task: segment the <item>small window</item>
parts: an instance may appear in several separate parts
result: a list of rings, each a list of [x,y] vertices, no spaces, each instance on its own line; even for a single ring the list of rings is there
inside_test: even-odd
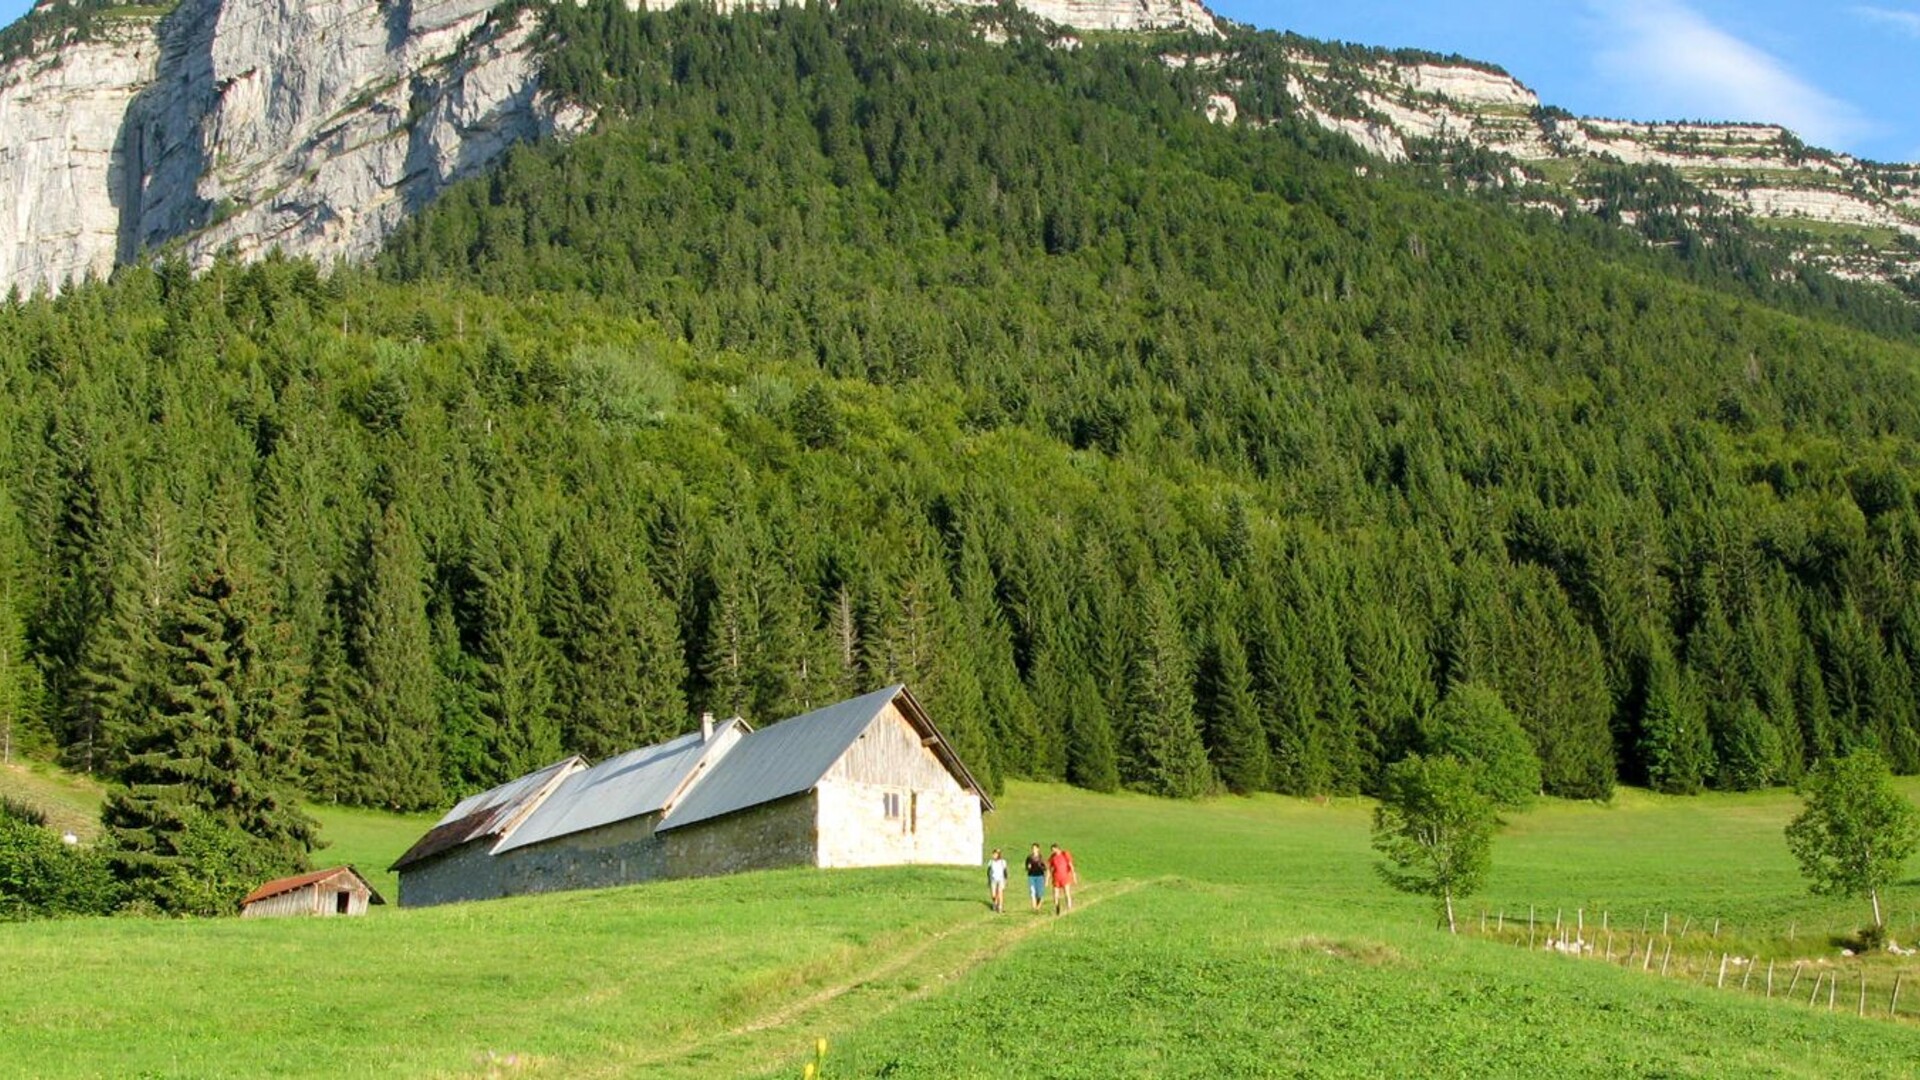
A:
[[[883,797],[883,802],[885,817],[890,820],[898,820],[902,815],[902,800],[899,792],[884,792]]]

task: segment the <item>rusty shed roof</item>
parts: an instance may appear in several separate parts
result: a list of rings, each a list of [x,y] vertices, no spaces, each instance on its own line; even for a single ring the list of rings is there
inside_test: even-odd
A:
[[[709,741],[698,730],[661,744],[624,753],[567,777],[549,798],[536,809],[495,850],[495,854],[630,819],[663,809],[710,756],[711,747],[724,744],[724,737],[734,725],[748,731],[744,720],[734,718],[717,724]]]
[[[368,891],[370,903],[385,904],[384,900],[352,865],[346,865],[273,880],[265,883],[248,894],[242,902],[243,906],[327,881],[342,874],[350,875],[358,885]]]
[[[585,768],[584,760],[574,756],[461,801],[392,865],[391,869],[398,870],[476,839],[502,836],[540,805],[566,777]]]

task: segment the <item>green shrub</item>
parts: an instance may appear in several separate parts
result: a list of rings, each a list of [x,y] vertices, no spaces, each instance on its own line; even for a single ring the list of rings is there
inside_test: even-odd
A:
[[[93,848],[66,844],[52,832],[15,815],[13,806],[0,813],[0,919],[10,920],[65,915],[95,915],[111,913],[119,903],[119,887],[101,854]]]

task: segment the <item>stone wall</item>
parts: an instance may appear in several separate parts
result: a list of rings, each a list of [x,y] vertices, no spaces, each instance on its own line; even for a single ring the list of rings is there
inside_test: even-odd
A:
[[[508,863],[489,854],[496,838],[486,837],[448,850],[400,871],[398,905],[408,908],[499,897],[507,894]]]
[[[660,834],[664,848],[666,876],[676,878],[709,876],[800,865],[816,865],[818,842],[815,793],[809,792]]]
[[[982,862],[983,832],[979,796],[953,785],[946,789],[918,789],[902,785],[830,781],[817,788],[819,835],[818,865],[825,867],[857,867],[909,864],[978,865]],[[889,794],[900,811],[897,817],[888,817]]]
[[[504,887],[509,895],[607,887],[659,879],[667,874],[662,840],[653,833],[659,814],[650,814],[585,831],[555,838],[536,845],[507,851],[494,858],[505,862]]]

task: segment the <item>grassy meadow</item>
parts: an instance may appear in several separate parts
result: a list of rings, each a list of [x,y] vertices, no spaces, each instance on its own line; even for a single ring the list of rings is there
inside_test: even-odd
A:
[[[988,913],[979,870],[787,871],[409,911],[379,909],[367,920],[207,922],[112,919],[0,926],[0,1074],[24,1076],[798,1076],[817,1036],[830,1039],[827,1076],[1636,1076],[1910,1075],[1920,1068],[1920,1025],[1855,1017],[1857,968],[1826,939],[1862,920],[1865,905],[1807,897],[1779,835],[1798,803],[1788,792],[1673,800],[1625,790],[1609,805],[1550,803],[1513,817],[1498,842],[1491,887],[1462,907],[1475,933],[1448,938],[1421,901],[1389,892],[1373,876],[1362,800],[1221,799],[1189,804],[1015,783],[988,822],[989,841],[1016,856],[1030,840],[1071,846],[1087,883],[1068,918],[1030,915],[1017,895],[1004,917]],[[1533,905],[1542,945],[1556,910],[1621,927],[1622,938],[1670,913],[1677,948],[1669,978],[1478,936],[1479,912],[1506,912],[1510,932]],[[322,809],[330,862],[355,862],[390,891],[385,865],[426,826],[425,819]],[[1810,965],[1793,1002],[1715,986],[1714,962],[1726,952],[1780,959]],[[1841,975],[1835,1006],[1807,1006],[1813,964]],[[1907,940],[1920,882],[1905,883],[1891,899],[1896,938]],[[1920,962],[1874,958],[1871,1012],[1886,1012],[1886,977]],[[1920,1017],[1920,985],[1900,1011]]]

